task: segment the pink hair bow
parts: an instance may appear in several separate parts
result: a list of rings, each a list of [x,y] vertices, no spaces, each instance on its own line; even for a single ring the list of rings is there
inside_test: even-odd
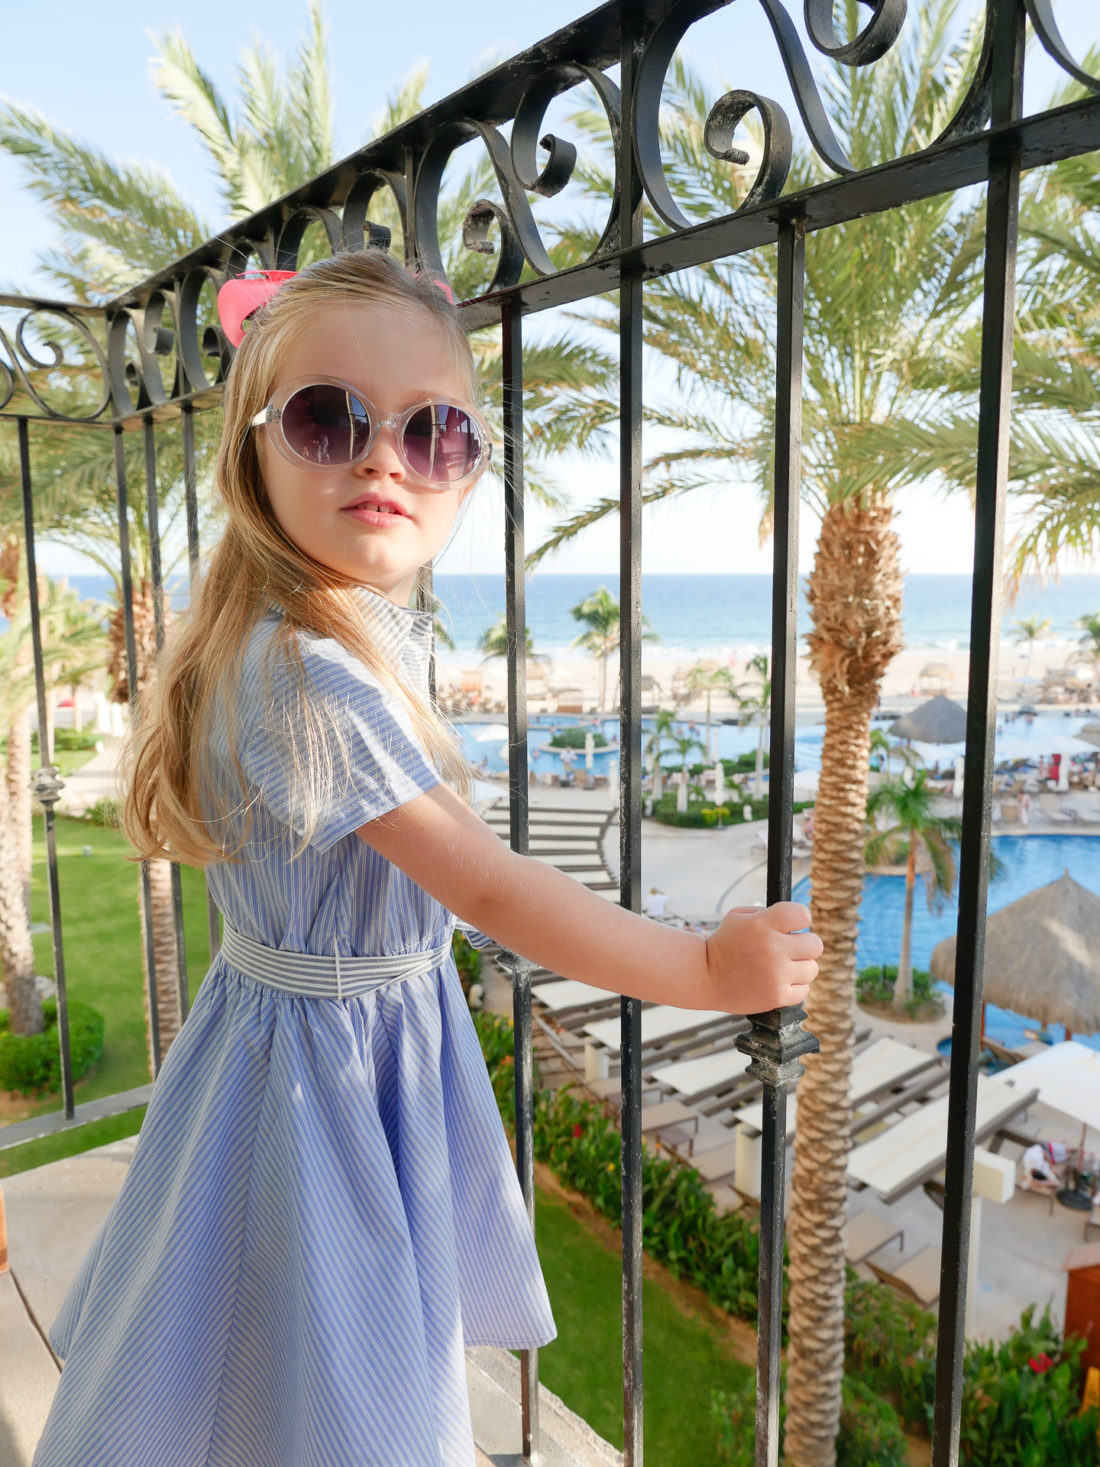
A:
[[[224,334],[234,347],[239,346],[244,336],[248,317],[274,295],[286,281],[298,272],[281,270],[253,270],[228,280],[220,287],[217,297],[218,312]]]

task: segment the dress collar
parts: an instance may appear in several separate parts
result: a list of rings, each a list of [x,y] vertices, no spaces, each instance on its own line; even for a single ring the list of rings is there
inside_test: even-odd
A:
[[[383,651],[391,662],[402,664],[416,675],[418,681],[426,680],[432,652],[435,616],[429,612],[422,612],[411,606],[401,606],[366,584],[350,587],[350,593],[380,642]],[[280,616],[284,613],[279,605],[271,603],[268,611]]]

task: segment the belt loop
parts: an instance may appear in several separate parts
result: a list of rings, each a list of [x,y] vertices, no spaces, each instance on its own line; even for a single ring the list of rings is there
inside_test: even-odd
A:
[[[338,935],[334,939],[334,953],[336,969],[337,1000],[342,1002],[342,991],[340,967],[339,942]]]

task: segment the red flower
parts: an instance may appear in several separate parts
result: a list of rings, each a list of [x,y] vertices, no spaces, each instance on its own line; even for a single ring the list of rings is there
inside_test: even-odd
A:
[[[574,1138],[582,1137],[583,1131],[582,1125],[578,1123],[574,1125],[572,1132]]]
[[[1030,1368],[1034,1373],[1039,1374],[1045,1373],[1053,1367],[1053,1361],[1046,1353],[1042,1353],[1035,1357],[1031,1357],[1028,1362]]]

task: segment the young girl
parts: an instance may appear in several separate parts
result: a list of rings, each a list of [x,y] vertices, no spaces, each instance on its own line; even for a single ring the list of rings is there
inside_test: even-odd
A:
[[[614,907],[555,869],[512,854],[461,798],[469,774],[428,696],[432,618],[408,606],[418,569],[432,562],[491,454],[476,404],[472,354],[444,292],[375,250],[327,260],[268,290],[243,337],[227,383],[217,483],[228,517],[188,617],[165,648],[156,691],[133,740],[122,824],[138,852],[205,866],[224,921],[223,944],[159,1073],[128,1173],[48,1333],[64,1367],[33,1467],[470,1467],[474,1460],[463,1356],[465,1346],[539,1347],[554,1338],[554,1324],[503,1128],[450,951],[453,916],[563,976],[685,1007],[751,1012],[803,1001],[822,947],[799,904],[733,914],[706,940]]]

